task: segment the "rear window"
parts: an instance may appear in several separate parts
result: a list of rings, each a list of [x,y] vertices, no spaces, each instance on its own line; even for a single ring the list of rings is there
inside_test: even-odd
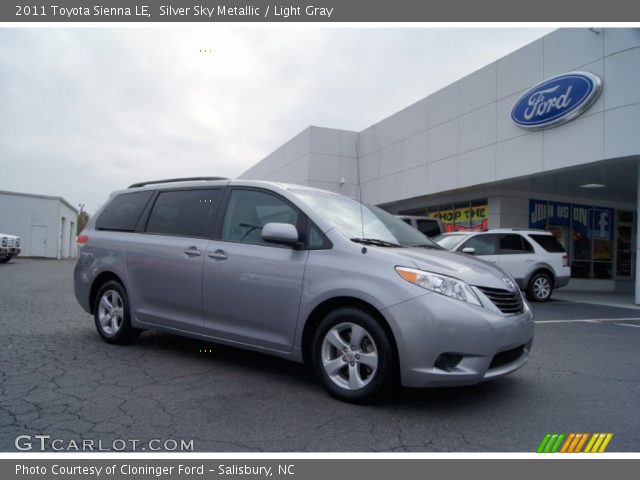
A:
[[[565,253],[565,250],[556,237],[552,235],[532,234],[528,235],[532,239],[546,251],[552,253]]]
[[[435,220],[430,220],[419,219],[417,222],[417,227],[420,232],[431,238],[436,236],[442,233],[439,226],[438,222]]]
[[[113,198],[105,208],[96,221],[96,229],[101,230],[130,231],[134,231],[142,213],[146,205],[154,191],[139,191],[141,192],[124,193]]]

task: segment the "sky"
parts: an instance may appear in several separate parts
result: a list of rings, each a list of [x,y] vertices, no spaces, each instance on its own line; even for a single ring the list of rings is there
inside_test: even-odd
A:
[[[295,26],[228,26],[219,25],[197,28],[0,29],[0,190],[60,196],[92,213],[104,203],[111,192],[140,181],[172,177],[203,176],[236,177],[309,125],[360,131],[437,90],[546,34],[550,29],[510,28],[314,28]]]

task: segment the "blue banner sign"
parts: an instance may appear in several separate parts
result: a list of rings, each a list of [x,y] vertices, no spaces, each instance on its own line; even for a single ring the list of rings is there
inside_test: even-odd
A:
[[[614,213],[613,209],[542,200],[530,199],[529,204],[529,228],[546,229],[548,225],[572,226],[573,229],[589,238],[609,240],[613,240],[613,223]]]
[[[596,75],[586,72],[573,72],[553,77],[544,81],[525,92],[516,102],[512,108],[511,119],[522,128],[531,129],[542,129],[556,126],[574,119],[590,107],[598,97],[602,88],[602,82]]]

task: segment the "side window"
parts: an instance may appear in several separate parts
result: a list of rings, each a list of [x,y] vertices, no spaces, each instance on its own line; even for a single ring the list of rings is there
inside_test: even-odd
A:
[[[262,241],[261,230],[264,225],[271,222],[284,223],[289,223],[297,226],[299,213],[287,203],[274,195],[264,192],[249,190],[233,190],[230,195],[222,227],[221,240],[228,241],[274,246],[274,244]]]
[[[101,230],[130,231],[134,231],[142,213],[153,192],[153,190],[135,192],[120,194],[111,200],[102,212],[96,221],[96,229]]]
[[[504,255],[515,254],[523,254],[533,250],[530,244],[528,244],[528,248],[531,250],[527,250],[524,245],[522,236],[517,234],[503,234],[499,240],[500,254]]]
[[[417,220],[417,226],[419,231],[424,234],[430,238],[440,234],[441,232],[438,224],[436,221],[422,220]]]
[[[412,225],[411,223],[411,219],[405,218],[400,219],[407,224],[411,226]]]
[[[220,191],[215,189],[192,189],[194,190],[163,191],[158,196],[150,214],[147,224],[146,232],[160,234],[169,235],[207,238],[211,235],[216,207]]]
[[[475,255],[495,255],[497,250],[496,247],[496,241],[495,235],[477,235],[472,238],[462,245],[459,249],[461,251],[465,248],[475,248]]]

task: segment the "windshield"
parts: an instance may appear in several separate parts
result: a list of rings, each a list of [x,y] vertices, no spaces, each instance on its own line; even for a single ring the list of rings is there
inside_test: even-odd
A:
[[[360,203],[350,198],[337,194],[306,190],[291,190],[294,194],[336,228],[351,239],[361,240],[366,239],[379,241],[406,247],[415,246],[435,248],[440,248],[423,234],[387,212],[377,207]]]
[[[433,238],[433,241],[442,247],[446,249],[451,250],[457,246],[460,242],[464,236],[459,234],[444,234]]]

